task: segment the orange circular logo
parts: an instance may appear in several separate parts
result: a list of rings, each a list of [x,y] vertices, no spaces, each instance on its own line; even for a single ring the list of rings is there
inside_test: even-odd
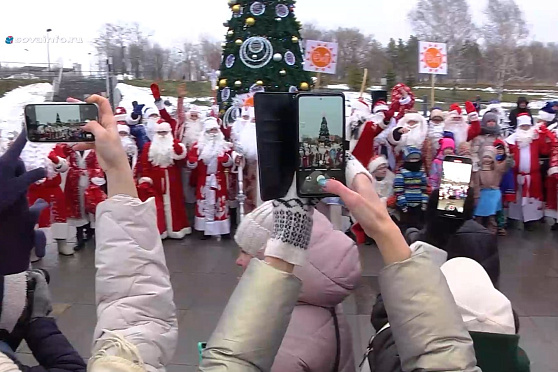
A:
[[[427,49],[424,53],[424,61],[426,65],[430,68],[434,69],[438,68],[442,65],[443,59],[443,57],[441,53],[437,48],[432,48],[432,47]]]
[[[312,62],[316,67],[323,68],[327,67],[331,64],[332,60],[332,55],[330,50],[326,47],[322,46],[319,46],[312,50],[311,55]]]

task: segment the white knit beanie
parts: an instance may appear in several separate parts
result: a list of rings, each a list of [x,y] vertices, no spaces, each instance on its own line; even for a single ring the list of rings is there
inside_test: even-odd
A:
[[[238,227],[234,238],[236,242],[243,251],[253,256],[254,256],[264,247],[271,236],[273,228],[273,206],[272,201],[267,201],[250,213],[244,216],[244,218]]]

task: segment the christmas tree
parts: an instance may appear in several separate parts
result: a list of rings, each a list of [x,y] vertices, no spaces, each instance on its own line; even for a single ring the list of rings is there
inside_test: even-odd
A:
[[[233,105],[233,100],[236,95],[253,92],[263,91],[274,92],[292,92],[310,90],[311,78],[309,73],[303,70],[303,59],[302,42],[300,34],[300,24],[293,13],[295,0],[230,0],[229,5],[232,12],[232,18],[223,24],[229,28],[226,37],[226,41],[222,43],[223,49],[223,55],[220,72],[218,101],[222,114]]]
[[[326,117],[324,116],[322,119],[319,135],[318,140],[318,142],[324,142],[326,147],[330,145],[330,134]]]

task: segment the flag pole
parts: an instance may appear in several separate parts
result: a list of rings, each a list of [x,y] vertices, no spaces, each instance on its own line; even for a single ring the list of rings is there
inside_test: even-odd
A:
[[[364,72],[363,80],[362,82],[360,92],[360,97],[361,99],[364,93],[367,81],[368,73],[368,69],[366,68],[365,67]]]
[[[435,74],[431,74],[431,103],[430,107],[434,107],[435,105]]]

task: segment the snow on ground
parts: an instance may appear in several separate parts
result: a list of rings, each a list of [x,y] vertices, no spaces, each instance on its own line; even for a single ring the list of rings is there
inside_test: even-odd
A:
[[[45,102],[47,96],[52,90],[52,85],[48,83],[38,83],[17,88],[5,94],[4,97],[0,98],[0,132],[20,131],[21,130],[24,117],[24,107],[26,104],[39,103]]]
[[[124,107],[129,114],[133,109],[132,101],[136,101],[140,104],[155,108],[153,96],[150,88],[133,86],[125,83],[119,83],[116,88],[119,90],[122,95],[121,103],[118,105]],[[212,97],[192,98],[186,98],[184,100],[186,104],[190,104],[195,101],[205,101],[209,102],[213,101]],[[163,101],[168,100],[176,107],[177,103],[177,97],[167,96],[162,96]],[[207,111],[209,111],[209,107],[207,107]]]

